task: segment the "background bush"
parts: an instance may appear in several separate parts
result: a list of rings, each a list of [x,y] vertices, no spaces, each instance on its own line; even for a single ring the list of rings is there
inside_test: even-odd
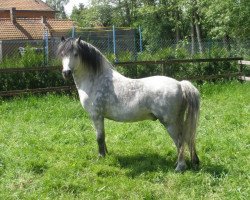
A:
[[[118,66],[117,68],[120,72],[126,76],[134,78],[138,78],[155,75],[164,75],[172,77],[179,79],[186,77],[194,77],[204,75],[213,75],[224,74],[228,73],[237,72],[239,68],[237,61],[233,62],[227,61],[213,62],[194,63],[162,64],[154,64],[136,65],[134,64],[130,66]],[[212,58],[225,58],[230,56],[230,53],[225,49],[220,48],[215,46],[206,51],[202,53],[198,53],[191,55],[189,51],[184,47],[180,46],[175,48],[169,48],[160,49],[154,52],[146,51],[137,54],[137,60],[140,61],[164,60],[173,59],[179,59]],[[118,54],[119,61],[124,61],[119,59],[124,57],[126,55]]]
[[[29,89],[41,88],[52,87],[64,86],[69,85],[73,85],[74,83],[72,79],[66,81],[63,79],[60,71],[49,71],[45,70],[47,71],[35,71],[27,72],[19,73],[21,72],[9,73],[1,73],[0,76],[0,91],[20,90]]]

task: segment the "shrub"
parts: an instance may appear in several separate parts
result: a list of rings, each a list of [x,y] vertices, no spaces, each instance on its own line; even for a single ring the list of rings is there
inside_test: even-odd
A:
[[[22,66],[27,67],[38,67],[43,66],[45,62],[44,59],[44,53],[42,52],[36,52],[36,49],[33,48],[29,46],[28,45],[25,49],[25,52],[23,56],[22,56],[20,61]]]
[[[11,73],[1,73],[0,76],[0,91],[20,90],[29,89],[42,88],[51,87],[55,87],[69,85],[73,85],[74,83],[72,79],[67,81],[63,80],[61,73],[62,72],[56,71],[42,71],[44,72],[38,71],[30,71],[32,72],[19,73],[21,72]]]
[[[235,62],[223,61],[225,62],[208,62],[198,63],[168,64],[160,65],[154,64],[138,65],[134,65],[122,67],[122,66],[118,67],[118,70],[123,74],[130,77],[136,78],[149,76],[154,75],[165,75],[179,79],[186,77],[192,77],[204,75],[210,75],[223,74],[231,72],[238,72],[238,64]],[[211,58],[230,57],[230,52],[226,48],[222,48],[215,45],[211,46],[202,53],[197,53],[192,56],[186,47],[185,48],[185,43],[180,43],[174,47],[170,47],[159,50],[154,52],[146,51],[138,53],[137,58],[138,62],[139,61],[166,60],[171,59],[206,58]],[[124,53],[123,60],[125,57]]]
[[[30,46],[26,46],[25,48],[25,52],[22,56],[18,53],[15,54],[11,57],[6,57],[0,62],[0,66],[1,68],[16,67],[16,68],[21,67],[37,67],[44,66],[45,61],[44,58],[44,52],[36,52],[38,51],[34,48]]]

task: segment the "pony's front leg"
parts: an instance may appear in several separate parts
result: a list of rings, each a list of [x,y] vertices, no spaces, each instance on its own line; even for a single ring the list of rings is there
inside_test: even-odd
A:
[[[101,157],[105,157],[106,153],[108,153],[107,151],[106,142],[105,144],[105,139],[104,122],[104,118],[102,117],[93,117],[93,120],[96,131],[96,137],[98,145],[99,155]]]

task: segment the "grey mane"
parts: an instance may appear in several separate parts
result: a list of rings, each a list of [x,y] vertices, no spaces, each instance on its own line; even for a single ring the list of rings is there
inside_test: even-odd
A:
[[[62,57],[67,55],[71,53],[72,51],[75,55],[79,55],[81,60],[85,65],[84,66],[91,70],[95,73],[99,72],[102,68],[102,63],[101,63],[103,55],[102,54],[100,51],[90,44],[80,39],[69,38],[64,41],[61,42],[58,48],[57,54]]]

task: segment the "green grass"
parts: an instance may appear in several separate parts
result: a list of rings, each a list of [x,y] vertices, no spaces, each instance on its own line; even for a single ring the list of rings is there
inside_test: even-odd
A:
[[[199,171],[188,170],[183,174],[175,173],[174,168],[176,157],[176,151],[172,141],[162,126],[159,122],[144,121],[137,123],[119,123],[106,120],[106,131],[109,154],[105,159],[98,159],[95,135],[92,124],[87,115],[82,109],[78,99],[65,95],[57,95],[31,96],[0,101],[1,122],[0,127],[0,199],[136,199],[246,199],[250,199],[250,176],[249,172],[250,168],[250,83],[242,84],[235,82],[220,84],[206,84],[199,87],[202,95],[201,114],[197,139],[197,147],[201,162],[201,167]]]

